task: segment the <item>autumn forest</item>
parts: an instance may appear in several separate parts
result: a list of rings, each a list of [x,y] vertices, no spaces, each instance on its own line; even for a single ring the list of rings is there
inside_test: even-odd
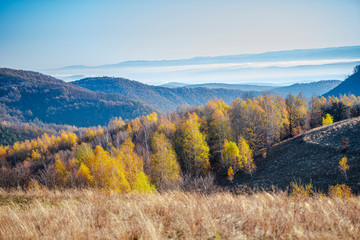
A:
[[[85,129],[77,134],[70,132],[62,132],[59,136],[44,134],[36,139],[16,142],[11,146],[0,146],[1,172],[1,187],[15,187],[19,185],[25,188],[34,185],[45,186],[49,188],[93,187],[108,191],[123,192],[138,191],[143,192],[174,188],[180,184],[184,175],[198,177],[210,174],[224,174],[230,182],[236,173],[246,173],[251,177],[256,170],[256,163],[253,158],[254,154],[260,154],[266,159],[266,150],[276,143],[300,134],[309,129],[354,117],[360,116],[360,99],[353,95],[340,97],[319,98],[313,97],[309,103],[301,94],[296,96],[289,94],[286,98],[270,95],[245,100],[237,99],[230,105],[221,100],[213,100],[201,107],[184,108],[176,112],[159,115],[155,113],[125,123],[121,118],[114,118],[105,126]]]

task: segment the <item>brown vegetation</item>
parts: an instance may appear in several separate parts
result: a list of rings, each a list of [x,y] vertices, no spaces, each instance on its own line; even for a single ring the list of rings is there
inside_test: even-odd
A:
[[[343,199],[338,197],[326,197],[321,195],[293,197],[284,192],[260,192],[251,194],[222,192],[206,194],[174,191],[160,194],[112,194],[91,190],[72,190],[60,191],[38,190],[34,189],[26,192],[15,190],[9,192],[0,190],[0,239],[177,239],[360,239],[360,197],[355,197]]]

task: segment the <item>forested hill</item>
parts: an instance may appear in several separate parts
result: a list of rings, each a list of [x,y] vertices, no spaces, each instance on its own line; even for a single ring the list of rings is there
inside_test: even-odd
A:
[[[360,65],[357,65],[354,69],[354,70],[353,74],[348,77],[339,85],[325,94],[324,93],[324,97],[332,96],[336,96],[337,97],[341,95],[347,94],[348,95],[353,94],[356,96],[360,96]]]
[[[27,71],[0,68],[0,112],[1,120],[20,121],[31,121],[36,119],[48,123],[66,124],[78,126],[86,126],[103,125],[107,123],[111,118],[120,116],[124,119],[130,119],[153,112],[154,109],[142,103],[117,94],[96,93],[91,91],[65,82],[43,74]]]
[[[127,97],[141,101],[163,112],[175,111],[179,105],[183,105],[198,106],[204,104],[210,100],[216,98],[221,99],[230,104],[236,98],[252,97],[260,95],[260,93],[254,91],[248,92],[230,89],[218,89],[196,88],[192,89],[188,88],[170,88],[147,85],[139,82],[121,78],[100,77],[98,78],[87,78],[77,81],[72,82],[72,84],[86,88],[93,91],[99,91],[107,93],[119,93]]]

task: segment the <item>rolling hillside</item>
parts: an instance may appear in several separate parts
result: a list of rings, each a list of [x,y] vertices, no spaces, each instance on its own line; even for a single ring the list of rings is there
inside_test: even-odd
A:
[[[325,93],[338,86],[342,82],[339,80],[325,80],[321,81],[308,83],[299,83],[288,86],[282,87],[274,88],[270,90],[272,92],[279,93],[283,95],[286,95],[290,93],[294,95],[296,95],[301,92],[307,97],[310,98],[313,96],[320,96]]]
[[[360,65],[359,65],[354,68],[354,70],[353,74],[348,77],[339,85],[325,94],[324,93],[324,97],[332,96],[336,96],[337,97],[341,95],[348,95],[353,94],[356,96],[360,96]]]
[[[130,119],[153,112],[154,109],[138,101],[132,100],[117,94],[96,93],[91,91],[39,73],[34,72],[0,68],[0,106],[1,120],[18,121],[32,121],[37,119],[46,123],[66,124],[80,126],[84,127],[98,125],[104,125],[113,117],[120,116],[124,119]]]
[[[303,134],[275,145],[269,150],[265,159],[259,156],[256,159],[258,168],[251,180],[249,175],[240,174],[235,177],[235,184],[245,184],[252,187],[269,188],[273,185],[285,189],[292,182],[301,180],[301,183],[306,184],[312,183],[315,188],[327,191],[329,186],[339,183],[346,183],[353,191],[358,193],[360,190],[360,117],[346,120],[330,125],[313,129]],[[349,179],[347,182],[339,170],[338,163],[344,155],[348,157],[348,163],[350,167],[348,174]],[[343,147],[343,137],[348,141],[348,147]]]
[[[210,100],[215,98],[222,99],[226,102],[230,103],[235,99],[239,97],[251,97],[259,95],[261,93],[253,91],[251,92],[246,92],[238,90],[228,89],[218,89],[196,88],[188,88],[184,87],[180,88],[171,88],[148,85],[139,82],[121,78],[100,77],[102,78],[88,78],[77,81],[71,83],[77,86],[83,87],[93,91],[99,91],[107,93],[118,93],[135,100],[141,101],[163,112],[175,111],[179,105],[198,106],[204,104]]]

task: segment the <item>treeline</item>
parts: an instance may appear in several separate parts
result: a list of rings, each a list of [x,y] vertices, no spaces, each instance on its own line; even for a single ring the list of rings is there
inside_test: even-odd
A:
[[[119,118],[114,118],[107,126],[90,128],[81,133],[64,132],[59,136],[50,136],[46,134],[30,141],[17,142],[10,146],[0,146],[0,187],[33,186],[38,184],[49,187],[90,187],[103,189],[107,191],[127,192],[134,191],[146,192],[181,185],[184,176],[200,177],[212,173],[229,174],[230,181],[237,172],[248,173],[250,178],[257,168],[252,155],[261,151],[265,156],[267,148],[278,142],[312,128],[360,115],[360,97],[352,96],[312,98],[309,103],[302,94],[295,96],[290,94],[286,98],[270,95],[245,100],[237,99],[230,105],[221,100],[213,100],[201,107],[184,108],[178,111],[164,115],[152,114],[126,122]]]
[[[26,123],[18,121],[0,121],[0,145],[12,145],[18,141],[22,141],[34,139],[41,136],[45,133],[49,135],[60,135],[64,131],[69,131],[78,133],[87,129],[78,128],[74,126],[67,125],[47,124],[40,121],[26,122]]]

